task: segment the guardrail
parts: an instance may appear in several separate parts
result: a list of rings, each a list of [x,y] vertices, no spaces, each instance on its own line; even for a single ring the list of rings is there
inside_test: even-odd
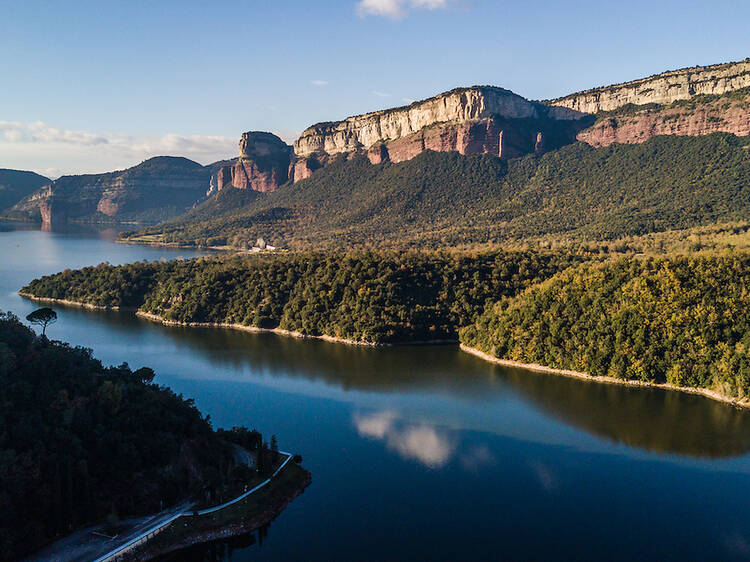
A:
[[[270,477],[250,490],[235,498],[221,505],[197,511],[197,515],[203,515],[213,513],[229,506],[242,500],[248,496],[269,483],[286,465],[292,458],[291,453],[279,451],[279,453],[287,456],[286,460],[278,467]]]
[[[279,451],[280,454],[287,456],[286,460],[276,469],[270,477],[250,490],[231,500],[218,506],[197,511],[184,511],[155,525],[144,532],[97,559],[93,562],[108,562],[116,559],[130,550],[144,543],[164,529],[178,518],[185,516],[203,515],[213,513],[219,511],[244,499],[253,493],[270,483],[278,474],[291,460],[293,456],[291,453]]]
[[[103,562],[113,560],[119,556],[147,541],[155,535],[166,528],[170,524],[177,519],[183,516],[184,512],[177,514],[170,518],[161,522],[106,554],[96,559],[94,562]]]

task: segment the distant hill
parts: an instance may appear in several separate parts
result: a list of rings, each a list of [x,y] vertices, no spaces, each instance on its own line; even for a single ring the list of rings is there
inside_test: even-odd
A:
[[[53,181],[48,178],[33,172],[8,169],[0,169],[0,212],[12,206],[28,195],[36,191],[44,185]]]
[[[580,142],[538,157],[530,156],[506,161],[489,155],[462,156],[456,153],[425,152],[406,162],[371,164],[363,155],[349,160],[342,156],[307,179],[288,184],[270,194],[227,188],[184,216],[125,237],[137,241],[245,247],[261,237],[276,246],[294,248],[367,246],[459,246],[525,240],[532,238],[608,239],[703,225],[722,221],[745,220],[750,214],[750,139],[719,133],[700,137],[660,136],[640,144],[593,148]]]
[[[47,223],[62,222],[69,220],[103,222],[158,222],[181,214],[203,199],[209,187],[210,169],[186,158],[161,156],[149,159],[136,166],[125,170],[98,174],[63,176],[24,198],[5,213],[10,217],[42,221]]]

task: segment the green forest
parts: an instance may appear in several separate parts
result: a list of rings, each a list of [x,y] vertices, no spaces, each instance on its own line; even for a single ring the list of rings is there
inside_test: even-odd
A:
[[[317,252],[187,260],[162,263],[138,263],[120,266],[103,265],[68,271],[34,280],[23,291],[37,296],[78,301],[101,306],[135,308],[179,322],[233,323],[266,328],[280,328],[314,336],[326,335],[372,343],[388,343],[443,339],[457,340],[457,327],[471,323],[489,304],[501,296],[509,296],[582,260],[580,256],[562,253],[526,251],[462,252],[434,252],[357,251],[345,253]]]
[[[532,156],[505,161],[488,155],[463,156],[456,153],[424,152],[410,161],[373,165],[363,156],[337,159],[308,178],[266,194],[228,188],[181,217],[139,232],[123,233],[126,240],[247,248],[259,237],[278,247],[300,250],[320,248],[463,248],[537,240],[604,240],[744,220],[750,215],[750,162],[747,138],[719,133],[698,137],[676,136],[655,137],[641,144],[594,148],[578,142],[538,157]]]
[[[478,318],[476,322],[461,330],[460,338],[462,343],[500,358],[584,372],[592,375],[713,389],[727,396],[746,398],[750,395],[750,275],[750,253],[663,258],[622,258],[600,263],[586,263],[567,270],[513,297],[502,299]]]
[[[145,367],[133,370],[126,364],[108,368],[92,356],[92,351],[35,335],[12,314],[0,312],[0,529],[0,560],[16,560],[54,539],[86,524],[158,512],[162,508],[189,498],[215,497],[241,477],[246,467],[234,464],[230,442],[238,442],[255,449],[263,442],[260,434],[240,428],[214,433],[209,422],[188,399],[152,382],[154,371]]]
[[[714,389],[728,396],[748,397],[750,380],[750,253],[738,251],[704,252],[663,257],[637,255],[606,257],[547,251],[440,252],[386,251],[318,252],[202,258],[162,263],[139,263],[121,266],[102,265],[51,275],[31,282],[23,291],[38,296],[137,309],[177,322],[225,323],[289,330],[312,336],[326,335],[367,343],[401,343],[441,340],[455,340],[500,358],[586,372],[592,375]]]

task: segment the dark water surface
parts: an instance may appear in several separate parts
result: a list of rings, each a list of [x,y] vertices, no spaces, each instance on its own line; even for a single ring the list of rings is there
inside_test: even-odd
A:
[[[157,381],[193,398],[218,428],[243,424],[277,436],[283,449],[300,453],[313,477],[313,484],[263,532],[186,551],[173,559],[202,560],[546,559],[681,560],[750,559],[750,413],[705,398],[678,393],[604,385],[490,365],[449,346],[372,349],[226,330],[164,327],[125,313],[108,313],[58,307],[59,321],[49,328],[49,336],[93,348],[104,363],[128,362],[132,367],[151,366],[158,372]],[[111,244],[115,231],[43,232],[11,224],[10,231],[0,232],[0,308],[24,316],[36,307],[15,292],[33,277],[104,261],[114,263],[196,256],[188,251]]]

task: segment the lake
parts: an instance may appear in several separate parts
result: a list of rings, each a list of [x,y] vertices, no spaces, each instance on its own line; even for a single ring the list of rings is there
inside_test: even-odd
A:
[[[697,396],[660,390],[604,385],[488,364],[451,346],[368,348],[219,329],[164,327],[125,313],[56,307],[60,320],[48,328],[48,336],[91,348],[104,363],[154,367],[159,382],[194,400],[217,428],[244,425],[259,429],[267,438],[276,433],[281,449],[301,454],[314,482],[267,529],[234,540],[196,547],[172,559],[188,560],[559,559],[655,560],[750,559],[750,412]],[[70,227],[58,232],[41,232],[36,226],[7,224],[0,234],[0,308],[23,317],[37,307],[15,292],[34,277],[84,265],[193,257],[200,252],[115,244],[116,231]]]

